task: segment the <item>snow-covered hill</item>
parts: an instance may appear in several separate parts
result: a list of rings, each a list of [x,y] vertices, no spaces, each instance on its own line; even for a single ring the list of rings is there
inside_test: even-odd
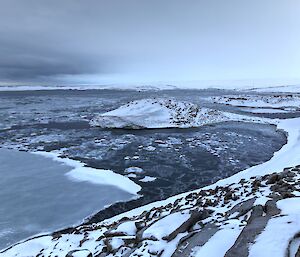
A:
[[[222,112],[216,110],[205,108],[201,108],[196,104],[168,99],[144,99],[142,100],[133,101],[116,109],[97,116],[89,123],[93,126],[97,126],[105,128],[126,128],[130,129],[153,128],[170,128],[174,127],[183,128],[195,127],[224,121],[235,120],[247,120],[247,117],[243,117],[234,114]]]

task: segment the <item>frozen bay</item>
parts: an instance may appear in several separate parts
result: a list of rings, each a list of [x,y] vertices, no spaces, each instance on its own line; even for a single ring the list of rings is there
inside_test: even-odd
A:
[[[51,231],[80,223],[86,217],[105,207],[118,201],[123,201],[131,199],[132,195],[116,187],[105,185],[98,185],[87,182],[79,182],[70,180],[65,174],[73,168],[61,163],[57,162],[45,157],[31,153],[5,149],[0,149],[0,204],[0,248],[3,248],[27,237],[40,233]]]

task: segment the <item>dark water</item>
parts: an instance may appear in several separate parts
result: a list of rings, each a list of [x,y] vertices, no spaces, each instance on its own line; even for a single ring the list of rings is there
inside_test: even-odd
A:
[[[80,160],[92,167],[110,169],[123,175],[128,175],[123,171],[129,167],[134,166],[142,168],[144,172],[131,179],[142,186],[142,198],[124,203],[118,203],[99,213],[90,221],[97,221],[152,201],[163,199],[176,194],[204,186],[242,170],[270,159],[275,151],[279,150],[284,143],[286,139],[283,133],[276,131],[274,126],[258,124],[235,122],[229,122],[206,126],[195,129],[161,129],[134,131],[130,130],[106,130],[90,127],[88,121],[97,114],[116,108],[120,105],[132,100],[157,96],[164,97],[171,97],[197,103],[201,105],[234,112],[241,113],[238,108],[211,104],[203,100],[203,97],[224,94],[219,90],[198,90],[150,92],[99,90],[78,91],[57,91],[5,92],[0,92],[0,143],[3,147],[24,150],[38,150],[45,151],[60,150],[62,154],[70,158]],[[142,182],[145,175],[157,179],[151,182]],[[94,203],[93,208],[101,209],[101,204]],[[102,194],[96,193],[101,201]],[[62,219],[68,220],[67,216],[62,215]]]

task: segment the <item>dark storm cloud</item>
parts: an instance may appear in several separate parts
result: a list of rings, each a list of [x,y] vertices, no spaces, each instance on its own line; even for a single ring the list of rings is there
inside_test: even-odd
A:
[[[113,73],[117,71],[119,64],[114,63],[115,55],[107,49],[101,48],[101,32],[97,29],[98,23],[89,21],[89,19],[95,19],[95,12],[91,18],[91,14],[84,11],[85,2],[77,3],[70,1],[50,1],[42,3],[39,1],[0,1],[0,51],[1,55],[0,64],[0,80],[23,81],[36,81],[54,78],[58,76],[69,75],[94,74],[100,74]],[[93,11],[93,7],[101,7],[95,0],[91,7],[85,6],[89,9]],[[92,22],[89,25],[85,22]],[[118,62],[121,62],[120,55]]]
[[[0,76],[1,78],[19,81],[26,80],[33,80],[41,78],[62,75],[71,75],[112,72],[109,69],[112,58],[97,55],[96,57],[92,55],[85,54],[83,55],[76,53],[69,53],[63,50],[57,51],[46,47],[41,49],[34,47],[25,47],[22,45],[12,43],[10,44],[0,44],[0,51],[2,54],[0,61]]]
[[[299,77],[300,59],[300,36],[299,32],[300,20],[298,12],[300,5],[299,0],[254,0],[250,1],[236,0],[213,0],[209,1],[195,0],[75,0],[51,0],[47,1],[33,0],[0,0],[0,81],[49,81],[66,76],[79,78],[83,76],[113,77],[117,74],[122,79],[148,80],[205,79],[228,79],[292,77]]]

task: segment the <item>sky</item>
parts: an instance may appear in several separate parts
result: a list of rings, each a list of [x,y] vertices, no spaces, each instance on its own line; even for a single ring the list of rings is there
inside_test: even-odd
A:
[[[25,0],[0,0],[0,85],[27,84],[90,84],[143,83],[191,81],[247,81],[278,81],[285,83],[300,82],[300,0],[294,0],[169,0],[63,0]]]

